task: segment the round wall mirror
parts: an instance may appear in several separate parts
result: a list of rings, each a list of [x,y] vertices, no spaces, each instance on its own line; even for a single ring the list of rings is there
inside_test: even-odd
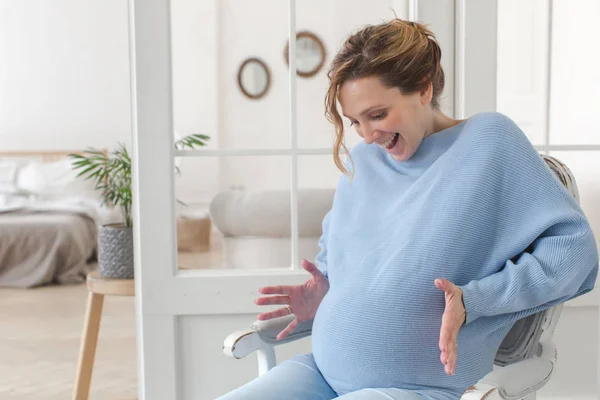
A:
[[[243,94],[252,99],[258,99],[264,96],[267,92],[270,86],[270,73],[268,68],[264,62],[257,58],[248,58],[241,65],[238,72],[238,84]]]
[[[307,31],[297,32],[296,41],[296,64],[297,74],[302,77],[312,77],[321,69],[325,61],[326,53],[323,43],[315,34]],[[289,68],[289,41],[288,41],[285,48],[284,55],[286,62]]]

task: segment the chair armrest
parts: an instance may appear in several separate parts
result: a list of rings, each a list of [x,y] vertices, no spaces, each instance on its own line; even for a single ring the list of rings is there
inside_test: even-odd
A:
[[[478,384],[471,387],[462,395],[460,400],[503,400],[499,393],[497,388],[486,384],[482,384],[478,383]]]
[[[491,399],[518,400],[530,394],[534,393],[546,384],[550,378],[553,372],[557,357],[557,353],[555,345],[551,342],[540,343],[541,349],[541,354],[537,357],[529,359],[492,371],[479,381],[474,387],[469,389],[460,400]]]
[[[295,318],[292,314],[287,316],[264,321],[255,321],[250,328],[245,329],[234,332],[227,336],[223,344],[223,352],[228,356],[239,359],[267,346],[274,346],[295,341],[311,335],[312,329],[312,320],[301,323],[292,334],[281,340],[277,340],[276,336]]]
[[[275,346],[276,345],[292,342],[311,335],[313,320],[303,322],[297,326],[295,330],[283,339],[279,340],[276,339],[277,335],[293,321],[295,317],[294,314],[282,317],[264,321],[255,321],[251,326],[258,334],[264,343]]]
[[[224,354],[232,358],[240,359],[256,351],[262,347],[262,343],[257,333],[251,328],[236,331],[228,335],[224,341],[222,348]]]

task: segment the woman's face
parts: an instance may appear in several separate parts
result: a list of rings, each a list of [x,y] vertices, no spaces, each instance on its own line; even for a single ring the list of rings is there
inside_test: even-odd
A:
[[[366,77],[344,82],[339,91],[339,101],[344,115],[349,119],[351,124],[367,144],[375,143],[385,149],[391,156],[400,161],[408,160],[416,152],[424,137],[428,136],[433,116],[430,104],[432,93],[431,84],[424,92],[405,95],[397,88],[389,88],[383,85],[378,77]]]

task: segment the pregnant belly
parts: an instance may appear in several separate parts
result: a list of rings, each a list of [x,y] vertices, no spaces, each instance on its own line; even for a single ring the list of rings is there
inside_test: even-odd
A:
[[[313,353],[318,366],[326,379],[338,393],[356,390],[366,387],[397,387],[409,389],[423,387],[432,375],[432,367],[441,371],[433,371],[433,375],[443,374],[443,367],[439,360],[439,334],[444,304],[443,294],[434,287],[431,291],[418,293],[411,295],[396,290],[389,293],[372,291],[358,295],[331,290],[324,299],[318,310],[313,326]]]

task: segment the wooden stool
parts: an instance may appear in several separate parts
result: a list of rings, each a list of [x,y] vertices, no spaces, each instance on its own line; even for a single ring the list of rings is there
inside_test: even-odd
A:
[[[134,279],[112,279],[102,278],[97,271],[90,273],[87,277],[87,287],[89,291],[88,299],[83,332],[80,349],[78,365],[73,396],[73,400],[88,400],[91,379],[95,355],[104,298],[105,295],[123,296],[134,296],[135,292]]]

